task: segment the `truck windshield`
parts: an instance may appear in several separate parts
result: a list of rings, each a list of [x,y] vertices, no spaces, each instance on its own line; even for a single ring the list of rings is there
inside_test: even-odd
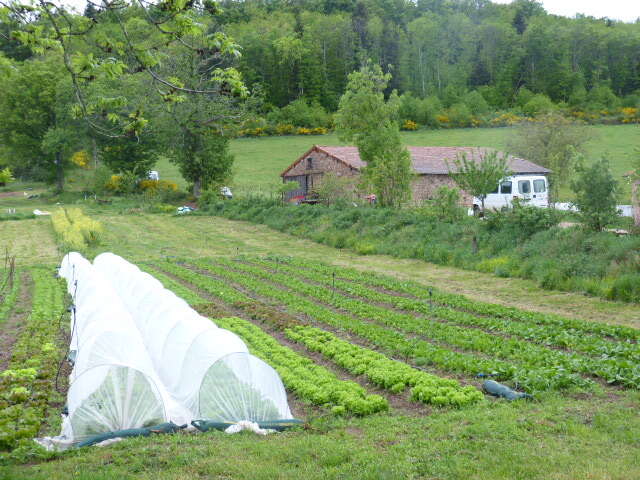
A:
[[[531,193],[531,185],[529,180],[522,180],[518,182],[518,189],[520,194],[527,194]]]
[[[543,179],[537,179],[533,181],[534,192],[537,193],[542,193],[546,191],[546,187],[545,180]]]

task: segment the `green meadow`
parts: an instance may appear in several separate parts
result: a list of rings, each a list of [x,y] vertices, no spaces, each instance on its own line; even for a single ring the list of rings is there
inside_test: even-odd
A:
[[[291,163],[313,145],[342,145],[335,134],[319,136],[281,136],[235,139],[230,146],[235,158],[233,185],[238,193],[260,193],[269,195],[280,182],[279,174]],[[592,161],[606,155],[609,160],[614,174],[622,183],[621,203],[630,201],[630,188],[623,175],[631,169],[635,158],[640,156],[634,149],[640,147],[640,125],[603,126],[588,126],[589,140],[586,147],[588,160]],[[404,143],[409,146],[471,146],[490,147],[505,150],[511,136],[515,133],[513,128],[484,128],[476,129],[421,130],[413,132],[403,132]],[[176,167],[165,160],[161,160],[156,167],[160,172],[161,178],[175,181],[185,187],[185,183]],[[565,191],[565,196],[569,196],[571,192]]]

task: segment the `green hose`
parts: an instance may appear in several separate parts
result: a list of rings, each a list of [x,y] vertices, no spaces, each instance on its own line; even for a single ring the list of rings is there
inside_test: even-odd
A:
[[[184,428],[188,425],[177,425],[172,422],[170,422],[148,427],[127,429],[122,430],[107,432],[93,436],[75,445],[77,448],[94,445],[103,441],[120,437],[124,438],[125,437],[148,436],[152,433],[174,433],[179,430]]]
[[[305,422],[297,419],[280,419],[271,421],[255,422],[263,429],[270,429],[278,431],[283,431],[292,427],[301,425]],[[205,420],[195,420],[191,422],[194,427],[203,432],[213,429],[221,430],[223,431],[233,425],[237,424],[237,422],[217,422]]]

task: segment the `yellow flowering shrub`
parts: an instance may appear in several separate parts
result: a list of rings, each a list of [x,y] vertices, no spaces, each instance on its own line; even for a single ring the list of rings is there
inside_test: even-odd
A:
[[[101,223],[83,214],[82,210],[78,208],[73,208],[67,209],[61,208],[54,212],[51,217],[53,227],[63,246],[70,250],[81,250],[85,247],[99,243],[103,228]]]
[[[447,126],[450,124],[450,120],[448,116],[443,114],[436,116],[436,119],[439,124],[443,126]]]
[[[138,185],[139,189],[144,192],[145,191],[159,192],[162,191],[177,191],[177,185],[176,183],[163,180],[156,180],[146,179],[140,181]]]
[[[90,158],[86,151],[82,150],[74,153],[71,157],[71,162],[77,166],[85,169],[89,167]]]
[[[295,129],[294,125],[288,124],[278,124],[275,130],[277,135],[286,135],[293,134]]]
[[[640,123],[640,110],[637,108],[627,107],[621,109],[622,117],[621,122],[626,124],[631,123]]]
[[[113,191],[115,192],[120,190],[122,181],[122,177],[119,175],[111,175],[110,179],[107,182],[105,186],[107,190]]]
[[[402,130],[413,131],[417,130],[419,125],[415,122],[411,120],[406,120],[402,123],[401,128]]]
[[[310,135],[312,132],[312,130],[304,127],[300,127],[296,130],[296,134],[299,135]]]

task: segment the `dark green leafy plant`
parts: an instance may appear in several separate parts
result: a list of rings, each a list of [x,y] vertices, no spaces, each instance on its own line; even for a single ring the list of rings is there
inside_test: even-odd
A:
[[[603,158],[589,166],[585,166],[583,157],[579,156],[576,168],[576,178],[570,183],[576,197],[574,204],[580,211],[580,216],[585,226],[595,231],[601,231],[613,222],[617,214],[617,203],[618,183],[611,173],[608,160]]]

